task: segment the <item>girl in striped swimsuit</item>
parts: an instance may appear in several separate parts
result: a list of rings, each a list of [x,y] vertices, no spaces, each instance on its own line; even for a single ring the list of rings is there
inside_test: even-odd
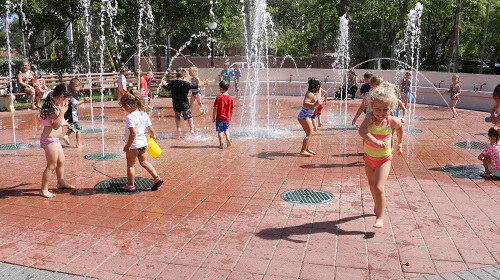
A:
[[[396,131],[398,143],[396,147],[397,154],[401,155],[402,149],[403,126],[400,119],[390,114],[397,104],[397,89],[395,85],[385,82],[371,92],[368,105],[372,112],[366,114],[365,118],[359,129],[360,136],[364,139],[365,165],[365,170],[370,188],[371,193],[374,200],[374,210],[376,217],[374,228],[380,228],[383,226],[384,212],[386,205],[386,200],[384,186],[390,171],[392,158],[392,131]]]

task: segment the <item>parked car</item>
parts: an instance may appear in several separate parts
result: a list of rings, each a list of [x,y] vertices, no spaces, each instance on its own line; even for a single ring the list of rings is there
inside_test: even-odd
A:
[[[494,65],[493,73],[497,75],[500,75],[500,62],[495,62]],[[490,60],[488,60],[486,61],[484,62],[489,66],[491,65]]]
[[[479,73],[479,71],[481,63],[483,63],[483,73],[490,73],[489,65],[488,65],[484,62],[479,61],[481,60],[465,60],[467,61],[462,61],[460,65],[459,66],[459,71],[463,73]]]
[[[238,63],[240,64],[242,69],[249,68],[263,68],[263,69],[267,68],[263,62],[252,62],[251,64],[247,62],[234,62],[236,63],[232,63],[229,68],[233,68],[234,70],[234,65]]]

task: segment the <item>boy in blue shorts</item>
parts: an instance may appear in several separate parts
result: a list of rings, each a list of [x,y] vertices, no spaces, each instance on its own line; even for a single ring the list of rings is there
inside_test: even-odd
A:
[[[229,82],[223,80],[219,82],[219,87],[220,95],[216,97],[214,104],[213,111],[213,120],[216,124],[216,131],[218,132],[219,146],[220,149],[223,149],[222,134],[224,134],[226,138],[227,147],[231,147],[231,142],[229,136],[229,129],[232,113],[233,115],[234,103],[233,99],[228,93],[230,86]]]

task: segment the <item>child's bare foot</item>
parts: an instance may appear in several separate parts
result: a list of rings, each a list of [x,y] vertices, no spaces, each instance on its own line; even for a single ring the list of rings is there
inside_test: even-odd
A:
[[[76,187],[72,185],[70,185],[68,184],[64,182],[65,183],[61,183],[57,185],[57,188],[60,189],[73,189]]]
[[[80,144],[76,144],[76,147],[79,148],[84,147],[84,145]]]
[[[372,226],[375,228],[382,228],[383,226],[383,218],[376,218],[375,224]]]
[[[227,147],[230,147],[232,145],[231,140],[227,139]]]
[[[217,147],[220,149],[223,149],[223,144],[221,144]]]
[[[313,131],[317,131],[317,127],[315,127],[314,126]]]
[[[319,122],[318,127],[321,127],[322,125],[322,123],[320,123]]]
[[[68,135],[65,135],[63,138],[64,141],[67,146],[68,144],[68,146],[72,144],[70,143]]]
[[[307,150],[305,151],[312,155],[315,155],[316,153],[310,150]]]
[[[492,173],[485,173],[487,172],[479,174],[480,176],[484,178],[488,178],[492,177],[491,174]]]
[[[299,155],[305,157],[310,157],[313,155],[311,154],[306,151],[301,151]]]
[[[179,128],[177,131],[177,136],[180,137],[181,137],[181,131]]]
[[[56,196],[56,195],[52,193],[48,190],[40,190],[40,193],[39,191],[40,196],[47,198],[51,198]]]
[[[195,133],[194,129],[191,129],[190,131],[191,135],[195,135]]]

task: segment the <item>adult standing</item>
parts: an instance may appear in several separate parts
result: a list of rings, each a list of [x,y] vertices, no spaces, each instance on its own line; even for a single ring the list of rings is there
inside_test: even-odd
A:
[[[18,73],[16,77],[20,86],[21,86],[21,92],[22,92],[26,93],[29,97],[31,105],[31,109],[35,110],[36,109],[40,108],[39,102],[40,100],[39,98],[35,105],[35,95],[36,91],[34,87],[34,85],[36,78],[35,73],[31,70],[30,69],[30,63],[26,61],[25,60],[22,64],[22,68],[21,69]]]

